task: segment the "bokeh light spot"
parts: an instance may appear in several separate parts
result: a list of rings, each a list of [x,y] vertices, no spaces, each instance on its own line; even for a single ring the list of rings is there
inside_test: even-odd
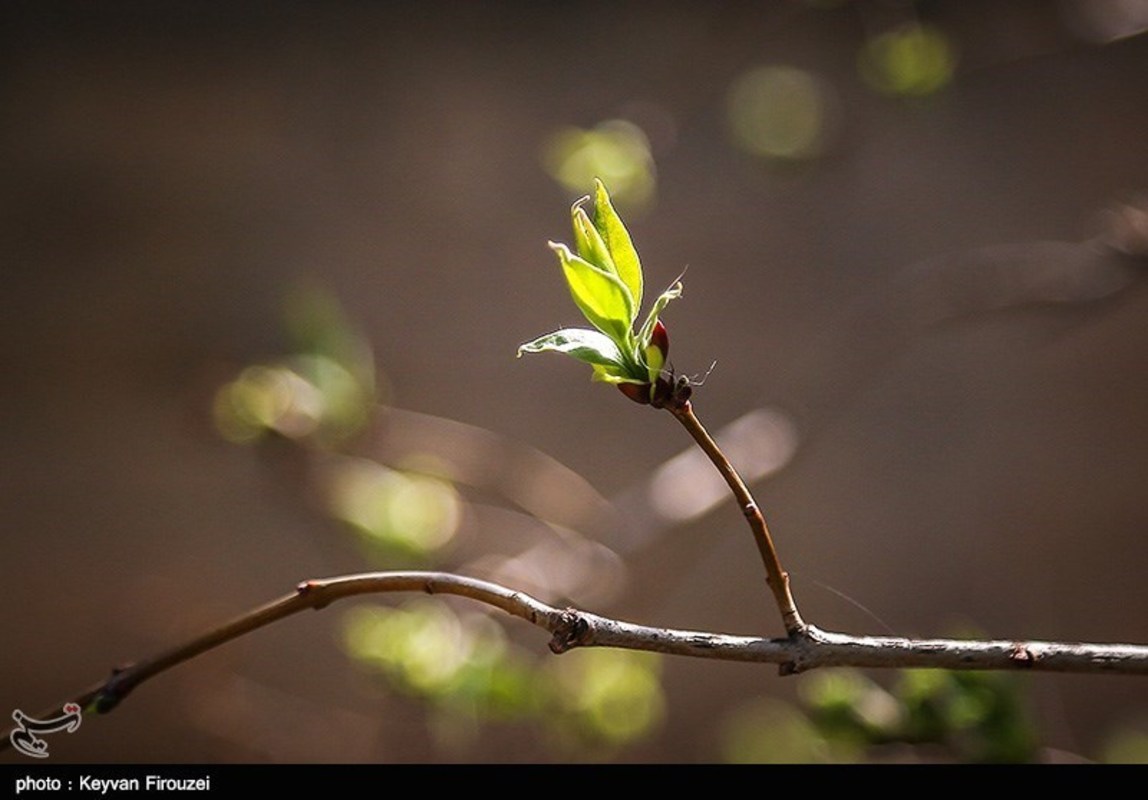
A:
[[[957,62],[956,51],[948,36],[935,27],[921,24],[910,24],[882,34],[870,40],[861,52],[859,67],[862,77],[874,89],[885,94],[897,96],[925,96],[935,93],[949,84],[954,76]]]
[[[544,144],[542,158],[545,170],[570,193],[582,193],[599,177],[609,187],[613,200],[634,210],[644,207],[653,199],[655,188],[655,169],[649,141],[643,130],[629,121],[617,119],[603,122],[588,131],[570,126],[554,133]]]
[[[652,508],[660,517],[673,522],[683,522],[699,517],[730,498],[728,487],[701,450],[690,448],[665,462],[657,469],[649,484],[649,501]],[[718,432],[716,439],[747,482],[759,480],[779,470],[790,461],[796,451],[798,440],[796,428],[790,419],[779,411],[768,409],[757,409],[739,418]]]
[[[661,659],[655,654],[614,650],[579,650],[549,664],[551,699],[557,713],[551,720],[567,740],[610,745],[620,745],[647,735],[665,716],[665,701],[660,678]]]
[[[765,698],[743,706],[733,713],[723,726],[723,759],[728,763],[818,763],[830,760],[830,749],[823,737],[799,710],[782,701],[771,698]]]
[[[366,536],[382,544],[416,555],[423,555],[441,548],[452,539],[458,528],[461,511],[458,494],[450,483],[436,478],[394,470],[369,460],[347,458],[333,465],[327,475],[328,501],[332,515],[350,524]]]
[[[467,662],[473,648],[473,639],[466,635],[459,618],[438,601],[413,601],[401,609],[378,607],[361,607],[348,612],[344,622],[344,643],[352,656],[383,671],[402,687],[419,694],[435,694],[446,690]]]
[[[222,435],[230,441],[251,442],[269,431],[274,431],[290,438],[299,438],[314,432],[322,416],[324,405],[322,394],[318,388],[294,371],[284,367],[253,366],[244,370],[235,381],[225,385],[217,392],[213,409],[217,427]]]
[[[807,160],[821,155],[824,149],[829,116],[830,92],[823,82],[807,71],[788,66],[765,66],[747,72],[734,82],[728,95],[728,114],[731,131],[736,142],[741,148],[756,156],[784,160]]]

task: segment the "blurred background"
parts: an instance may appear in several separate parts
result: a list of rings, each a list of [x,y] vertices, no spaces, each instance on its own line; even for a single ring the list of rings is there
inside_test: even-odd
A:
[[[752,479],[808,622],[850,633],[1148,642],[1148,394],[1147,255],[1148,3],[1138,0],[1039,2],[815,2],[741,3],[6,3],[0,13],[0,239],[4,248],[0,345],[1,713],[37,711],[104,677],[115,664],[150,655],[311,578],[380,569],[435,568],[495,579],[550,601],[647,624],[769,636],[782,633],[748,530],[672,420],[588,380],[589,369],[557,356],[514,357],[518,344],[580,321],[546,240],[570,241],[568,205],[604,178],[639,248],[651,298],[684,270],[685,295],[665,312],[677,371],[707,378],[694,407]],[[1145,759],[1148,685],[1132,677],[841,673],[780,679],[772,667],[593,652],[549,656],[545,632],[466,603],[394,596],[338,604],[258,631],[143,685],[116,713],[49,740],[53,760],[290,762]]]

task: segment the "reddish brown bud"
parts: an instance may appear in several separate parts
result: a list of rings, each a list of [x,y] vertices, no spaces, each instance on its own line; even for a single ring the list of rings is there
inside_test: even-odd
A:
[[[673,395],[673,385],[665,377],[659,377],[653,385],[650,402],[655,408],[664,408]]]
[[[667,329],[659,319],[654,326],[651,334],[650,345],[658,348],[661,352],[663,361],[668,357],[669,343]]]
[[[617,385],[620,391],[630,399],[639,404],[650,404],[650,384],[646,383],[619,383]]]

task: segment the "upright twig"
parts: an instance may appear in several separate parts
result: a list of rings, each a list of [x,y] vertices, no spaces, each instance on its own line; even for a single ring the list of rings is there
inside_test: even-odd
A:
[[[680,389],[666,402],[665,407],[683,426],[711,461],[725,480],[734,496],[753,533],[755,542],[767,574],[767,582],[773,594],[787,632],[792,637],[803,634],[808,627],[800,615],[791,592],[788,573],[783,569],[764,516],[752,494],[735,468],[695,415],[687,393]],[[682,389],[688,389],[688,383],[681,384]]]

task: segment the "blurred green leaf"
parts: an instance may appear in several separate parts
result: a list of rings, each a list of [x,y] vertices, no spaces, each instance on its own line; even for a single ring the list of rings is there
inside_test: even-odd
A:
[[[1100,758],[1103,762],[1113,764],[1148,764],[1148,731],[1127,728],[1116,732],[1110,736],[1104,745]]]
[[[345,441],[362,431],[371,421],[377,399],[376,379],[371,350],[364,338],[354,331],[336,300],[326,292],[313,289],[294,289],[285,303],[285,323],[296,347],[293,354],[272,363],[249,366],[216,393],[213,410],[216,427],[225,438],[236,443],[251,443],[270,433],[294,440],[307,439],[328,448]]]
[[[896,738],[902,729],[903,715],[901,706],[895,697],[859,670],[849,669],[832,669],[813,674],[799,684],[799,695],[822,734],[836,739],[857,742],[876,743]]]
[[[1015,675],[979,671],[901,670],[892,692],[882,687],[858,669],[838,669],[814,672],[802,678],[798,687],[805,714],[776,699],[738,711],[726,725],[725,754],[729,760],[875,760],[912,758],[915,750],[922,761],[950,760],[962,762],[1031,762],[1039,756],[1036,733]]]
[[[783,701],[772,698],[761,698],[745,704],[732,713],[722,726],[722,760],[727,763],[748,764],[782,764],[821,763],[852,760],[850,750],[844,749],[834,752],[824,737],[800,710]]]
[[[981,762],[1028,762],[1037,755],[1037,741],[1035,727],[1026,709],[1018,676],[1000,673],[972,671],[904,670],[895,693],[904,706],[906,713],[904,738],[909,741],[944,743],[952,748],[961,760]]]

